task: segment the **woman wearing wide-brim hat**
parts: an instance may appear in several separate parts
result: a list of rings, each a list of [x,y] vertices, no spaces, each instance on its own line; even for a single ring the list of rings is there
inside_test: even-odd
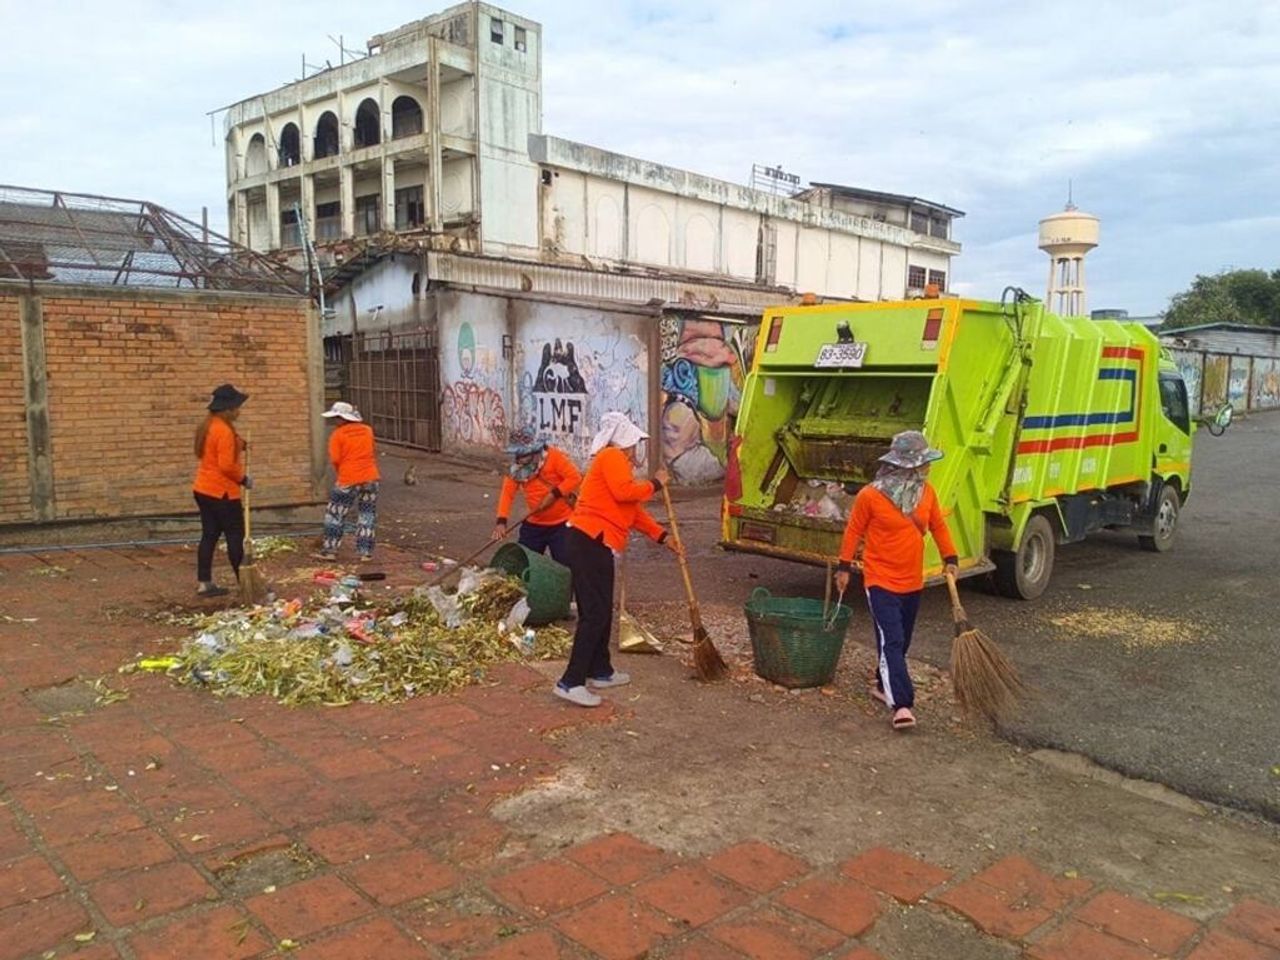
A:
[[[541,554],[549,551],[555,562],[568,565],[564,543],[574,495],[581,481],[581,473],[566,453],[540,438],[532,425],[513,430],[508,439],[507,451],[513,458],[503,481],[498,504],[493,539],[498,540],[506,536],[511,510],[517,491],[523,492],[528,514],[520,526],[518,542],[528,550]]]
[[[944,456],[941,451],[931,448],[923,433],[912,430],[895,435],[874,479],[857,493],[842,541],[835,584],[842,593],[848,586],[853,561],[860,543],[865,542],[862,564],[864,587],[873,622],[878,656],[877,680],[871,696],[890,707],[893,727],[901,731],[915,726],[914,691],[906,660],[923,589],[924,538],[926,531],[932,535],[949,573],[957,573],[957,553],[933,487],[927,481],[930,465]]]
[[[375,545],[376,516],[380,474],[377,464],[374,432],[351,403],[338,401],[322,416],[338,423],[329,438],[328,452],[336,474],[324,520],[324,540],[322,550],[315,556],[324,560],[335,560],[342,539],[345,517],[353,505],[357,508],[356,549],[362,563],[371,560]]]
[[[217,543],[222,536],[226,538],[228,559],[237,578],[244,553],[244,520],[241,502],[241,488],[250,489],[253,481],[245,474],[243,458],[245,445],[233,426],[248,395],[229,384],[223,384],[215,389],[207,408],[208,414],[195,433],[194,452],[198,462],[193,488],[193,494],[200,513],[202,532],[197,552],[197,594],[208,597],[227,595],[228,590],[215,584],[212,574],[212,565]]]

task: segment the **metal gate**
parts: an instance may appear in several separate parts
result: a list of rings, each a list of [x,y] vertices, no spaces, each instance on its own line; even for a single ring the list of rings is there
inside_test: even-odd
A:
[[[402,332],[381,331],[354,334],[348,373],[348,389],[353,402],[373,428],[379,440],[402,444],[432,452],[441,450],[441,399],[438,344],[435,332],[421,330]]]

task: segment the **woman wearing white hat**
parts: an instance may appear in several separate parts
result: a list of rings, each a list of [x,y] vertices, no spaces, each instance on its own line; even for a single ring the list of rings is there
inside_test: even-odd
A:
[[[324,560],[335,560],[342,537],[345,517],[353,505],[357,507],[356,548],[362,563],[371,560],[375,544],[376,508],[380,476],[376,459],[374,431],[350,403],[338,401],[322,416],[340,421],[330,436],[328,450],[336,475],[325,516],[323,549],[315,556]]]
[[[633,474],[639,443],[649,436],[620,412],[612,411],[601,416],[601,428],[590,445],[591,463],[583,480],[564,541],[578,609],[578,621],[570,657],[564,674],[553,690],[556,696],[582,707],[597,707],[603,700],[592,688],[605,689],[628,684],[630,676],[612,668],[609,649],[613,610],[614,560],[624,551],[633,528],[676,551],[665,530],[642,507],[668,480],[667,471],[659,468],[649,481],[637,480]]]

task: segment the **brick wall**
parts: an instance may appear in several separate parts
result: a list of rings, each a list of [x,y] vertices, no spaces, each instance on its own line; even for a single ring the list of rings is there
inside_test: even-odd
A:
[[[251,394],[236,427],[252,439],[250,471],[255,477],[255,505],[288,505],[315,501],[320,492],[315,483],[319,386],[318,336],[308,336],[315,317],[308,301],[227,294],[110,288],[42,287],[38,291],[43,315],[56,519],[78,519],[192,512],[191,486],[195,465],[192,441],[213,387],[226,381]],[[25,445],[25,426],[21,419],[22,366],[20,348],[14,374],[0,359],[0,409],[4,410],[0,444],[8,443],[8,426],[17,422]],[[4,345],[17,334],[17,293],[0,290],[0,358],[14,355]],[[6,495],[0,502],[0,523],[31,520],[29,502],[16,510]],[[8,383],[15,376],[17,409]]]
[[[30,519],[30,498],[22,344],[18,300],[0,295],[0,520],[13,518]]]

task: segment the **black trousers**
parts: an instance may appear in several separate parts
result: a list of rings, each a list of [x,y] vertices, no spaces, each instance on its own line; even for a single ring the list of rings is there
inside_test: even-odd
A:
[[[202,533],[197,552],[197,580],[202,583],[212,582],[212,565],[214,554],[219,538],[226,535],[228,558],[237,577],[244,554],[244,521],[241,501],[224,497],[220,499],[196,492],[194,496],[199,509]]]
[[[583,686],[588,678],[602,678],[613,674],[609,648],[612,624],[615,567],[613,551],[602,541],[590,538],[584,533],[571,527],[565,533],[565,552],[572,575],[573,591],[577,605],[578,621],[568,665],[560,683],[566,687]]]

